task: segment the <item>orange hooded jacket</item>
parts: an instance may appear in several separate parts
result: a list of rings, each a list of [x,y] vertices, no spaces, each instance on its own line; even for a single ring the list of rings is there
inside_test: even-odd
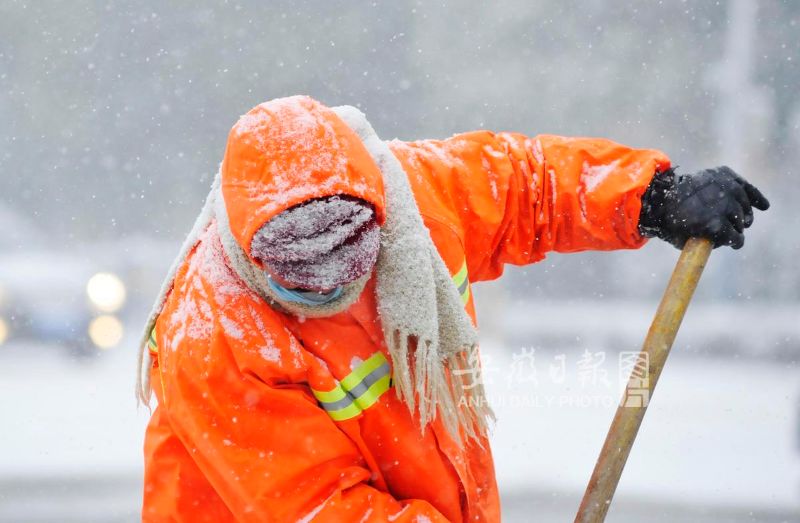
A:
[[[352,307],[331,317],[302,319],[274,310],[234,274],[221,246],[216,221],[211,221],[179,268],[151,338],[151,377],[158,403],[146,432],[143,521],[334,521],[500,521],[499,500],[488,442],[467,440],[462,449],[437,421],[425,433],[391,388],[388,356],[376,307],[373,278]],[[424,221],[474,321],[470,283],[499,277],[505,263],[526,264],[541,260],[548,251],[569,252],[591,249],[637,248],[645,242],[637,230],[641,196],[655,172],[669,168],[669,160],[658,151],[632,149],[606,140],[477,131],[439,140],[388,143],[406,171]],[[385,211],[381,173],[361,141],[330,109],[307,97],[293,97],[264,103],[242,117],[231,132],[222,166],[222,191],[232,234],[247,253],[254,233],[272,216],[307,199],[345,193],[369,201],[383,222]]]

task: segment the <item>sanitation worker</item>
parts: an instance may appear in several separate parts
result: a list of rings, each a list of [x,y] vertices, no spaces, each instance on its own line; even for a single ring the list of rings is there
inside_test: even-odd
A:
[[[529,264],[543,259],[547,253],[638,248],[654,236],[680,247],[691,236],[709,237],[716,246],[742,247],[755,208],[765,210],[769,204],[754,186],[725,166],[686,176],[675,173],[663,152],[630,148],[608,140],[476,131],[441,140],[382,142],[361,112],[351,106],[329,108],[308,97],[293,97],[262,103],[240,118],[230,133],[221,168],[202,211],[162,289],[147,327],[141,362],[139,397],[147,403],[154,392],[158,402],[146,432],[143,521],[498,522],[501,512],[486,428],[492,416],[480,383],[472,283],[499,278],[505,264]]]

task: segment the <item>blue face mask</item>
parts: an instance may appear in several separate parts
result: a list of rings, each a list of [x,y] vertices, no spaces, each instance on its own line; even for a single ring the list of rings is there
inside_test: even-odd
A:
[[[301,304],[309,306],[316,306],[329,303],[339,298],[342,293],[342,286],[339,286],[332,290],[324,293],[315,291],[298,289],[288,289],[280,285],[267,275],[267,281],[272,291],[283,301]]]

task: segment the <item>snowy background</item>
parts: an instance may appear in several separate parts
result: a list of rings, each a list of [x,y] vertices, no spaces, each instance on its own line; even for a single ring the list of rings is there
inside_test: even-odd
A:
[[[609,521],[800,521],[800,248],[797,169],[800,153],[800,2],[773,0],[670,2],[539,1],[338,3],[274,1],[165,3],[132,1],[0,2],[0,486],[0,521],[136,521],[140,499],[142,433],[148,414],[133,401],[135,337],[162,277],[198,210],[223,153],[227,132],[240,114],[267,98],[307,93],[330,105],[355,104],[366,113],[382,138],[434,138],[474,129],[599,136],[667,152],[683,173],[726,162],[762,188],[774,205],[767,214],[758,215],[742,252],[715,251],[665,370],[611,508]],[[507,521],[571,521],[613,414],[619,384],[617,353],[637,350],[678,253],[671,247],[652,241],[641,251],[555,255],[535,266],[509,269],[500,281],[475,286],[492,394],[499,417],[493,443]],[[564,375],[552,373],[563,361]]]

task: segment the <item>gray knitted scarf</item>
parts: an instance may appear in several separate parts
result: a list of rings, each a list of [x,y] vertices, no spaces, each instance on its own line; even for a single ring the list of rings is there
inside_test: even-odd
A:
[[[474,379],[480,374],[476,330],[465,310],[457,289],[422,220],[405,172],[386,144],[380,140],[362,112],[350,106],[340,106],[332,109],[360,138],[383,175],[386,205],[386,221],[381,230],[381,245],[376,268],[376,289],[378,308],[385,340],[392,360],[394,389],[413,414],[418,413],[422,430],[438,417],[455,441],[462,444],[462,435],[475,439],[486,434],[489,422],[493,417],[481,383]],[[149,373],[150,355],[144,346],[171,287],[175,271],[215,214],[223,247],[233,268],[246,284],[275,307],[296,314],[311,317],[329,316],[348,308],[360,295],[369,276],[345,286],[342,296],[334,302],[318,307],[310,307],[281,301],[270,289],[263,272],[252,262],[231,233],[220,189],[218,175],[203,209],[166,280],[149,320],[141,343],[137,392],[141,401],[147,403],[150,396]]]

